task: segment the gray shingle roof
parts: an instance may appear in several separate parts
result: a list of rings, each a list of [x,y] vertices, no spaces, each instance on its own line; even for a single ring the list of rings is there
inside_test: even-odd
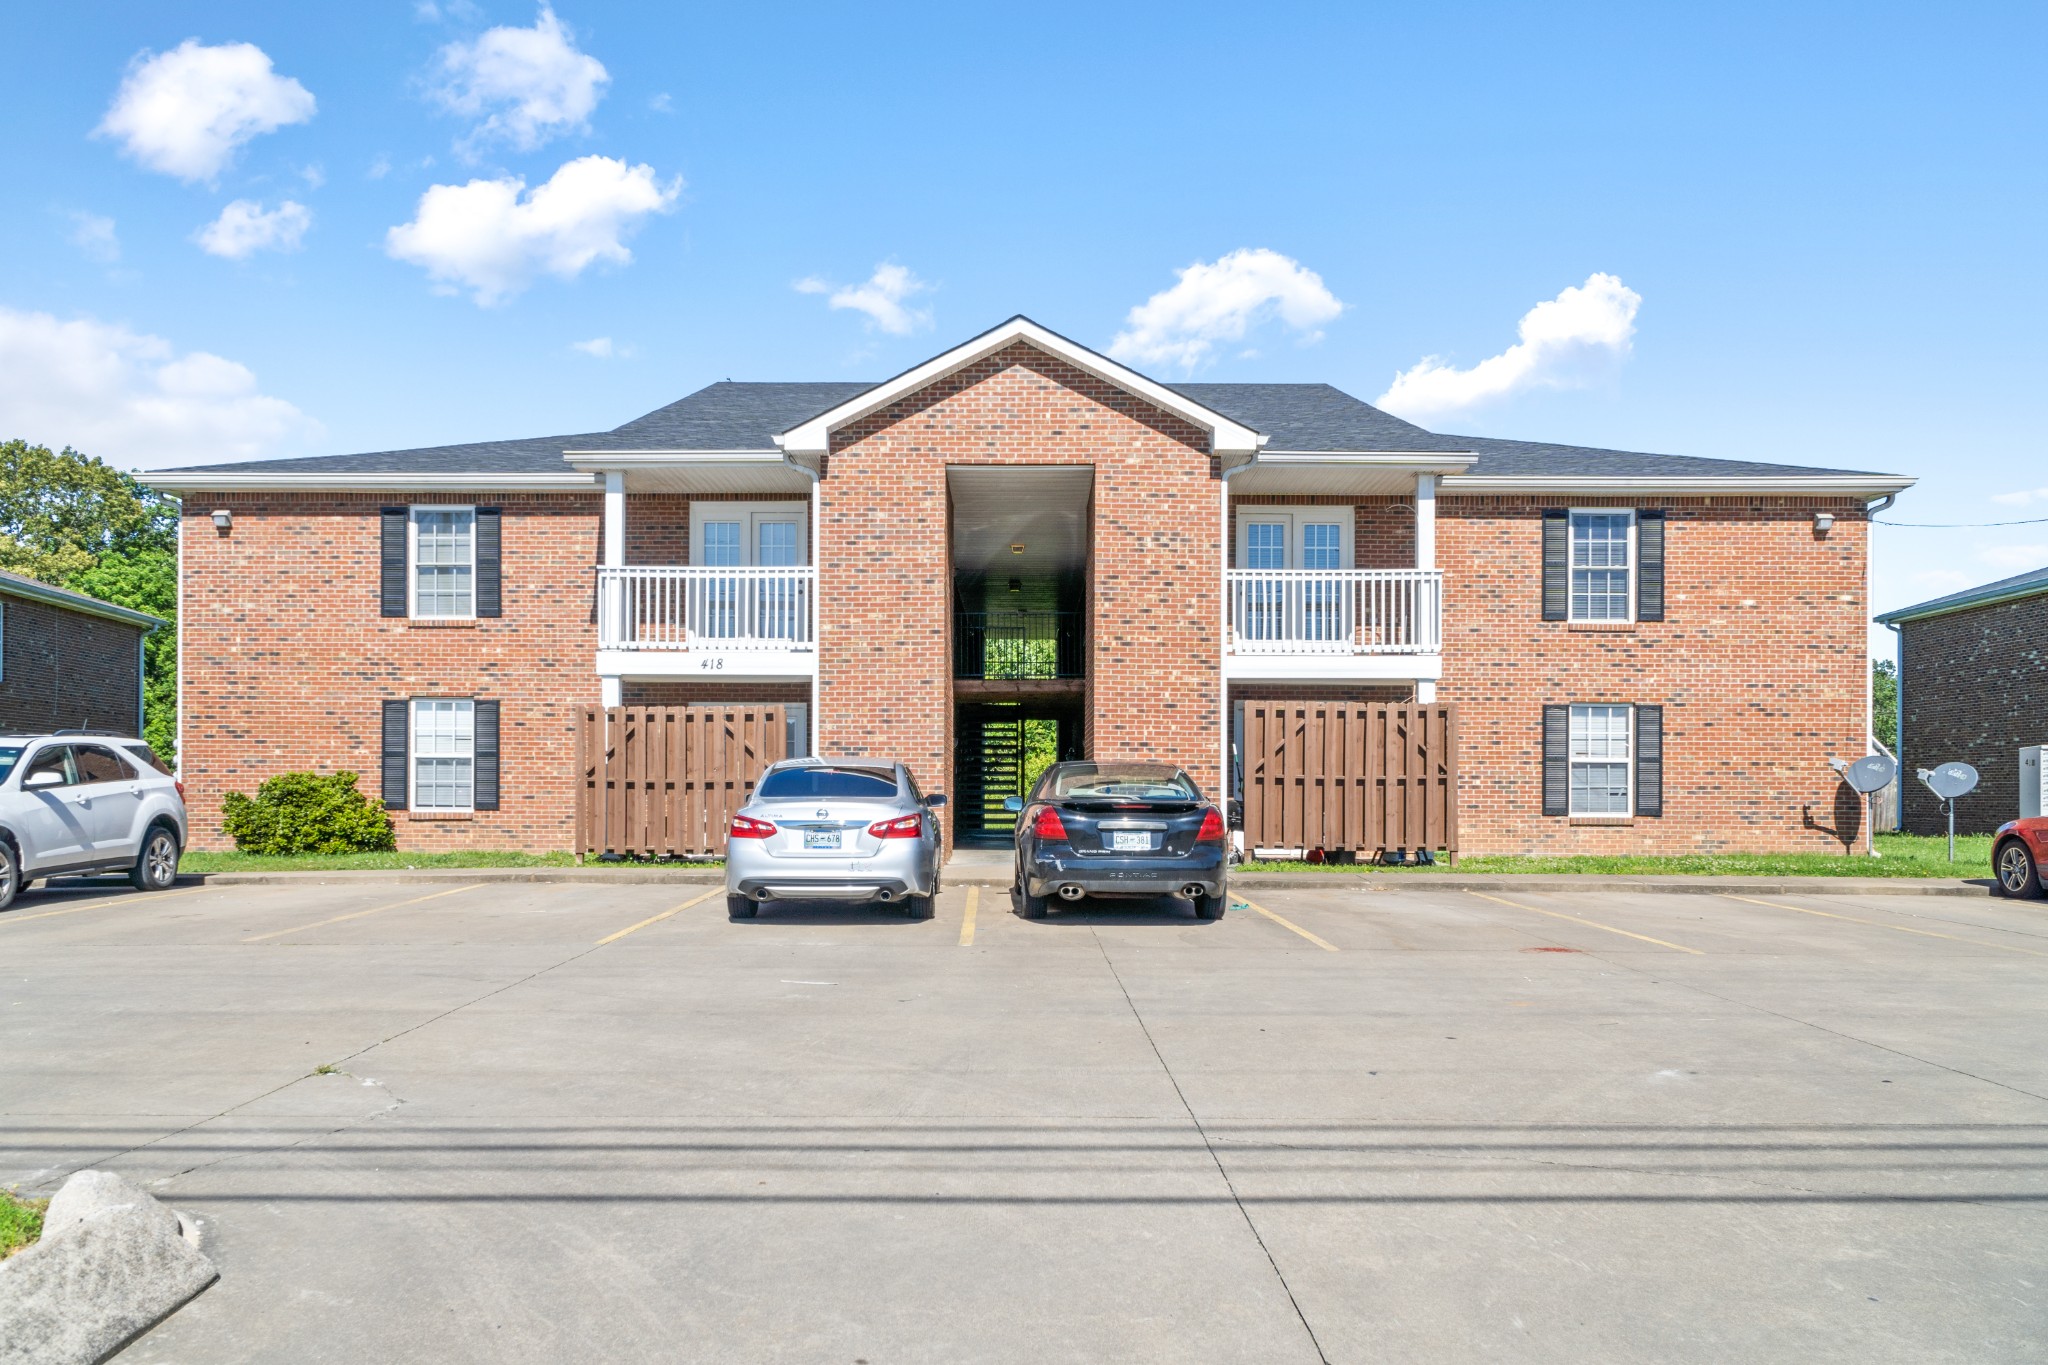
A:
[[[1981,605],[2048,593],[2048,567],[2031,571],[1879,615],[1875,619],[1882,624],[1940,615]]]
[[[745,383],[717,382],[603,435],[584,438],[585,444],[571,448],[594,450],[775,450],[774,436],[875,386],[872,382]]]
[[[149,629],[164,625],[164,620],[152,614],[107,602],[89,595],[51,585],[12,572],[0,571],[0,596],[31,599],[60,607]]]
[[[1466,472],[1472,475],[1505,476],[1532,476],[1555,475],[1597,477],[1785,477],[1873,473],[1864,471],[1625,451],[1483,437],[1445,436],[1450,448],[1474,451],[1480,460]]]
[[[1274,451],[1355,452],[1456,452],[1468,449],[1459,439],[1437,435],[1376,408],[1328,384],[1244,384],[1202,383],[1168,385],[1176,392],[1268,437],[1267,448]]]
[[[360,474],[409,473],[495,474],[570,473],[562,452],[588,440],[603,439],[603,435],[581,434],[480,442],[423,448],[182,467],[161,472],[184,476],[195,473]]]

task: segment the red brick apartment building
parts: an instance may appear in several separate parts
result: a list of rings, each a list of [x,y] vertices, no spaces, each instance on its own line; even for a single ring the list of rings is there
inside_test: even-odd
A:
[[[928,790],[948,790],[958,837],[995,832],[995,761],[1025,720],[1053,721],[1063,755],[1171,760],[1213,792],[1237,780],[1231,757],[1246,703],[1298,699],[1458,703],[1459,823],[1465,852],[1827,849],[1838,805],[1831,759],[1868,751],[1866,509],[1912,483],[1897,476],[1433,434],[1323,384],[1163,384],[1019,317],[883,383],[717,383],[609,432],[181,469],[151,481],[182,496],[182,759],[195,844],[218,844],[220,798],[286,769],[356,769],[393,810],[405,848],[570,846],[577,715],[594,704],[779,703],[796,752],[902,758]]]

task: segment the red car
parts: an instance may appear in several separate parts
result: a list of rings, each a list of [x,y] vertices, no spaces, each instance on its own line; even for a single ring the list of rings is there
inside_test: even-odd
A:
[[[1992,862],[1999,892],[2008,897],[2040,896],[2043,892],[2041,868],[2048,859],[2048,817],[2028,817],[2004,824],[1995,832]]]

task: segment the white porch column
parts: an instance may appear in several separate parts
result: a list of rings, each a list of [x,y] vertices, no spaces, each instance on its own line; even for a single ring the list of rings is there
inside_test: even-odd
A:
[[[1436,569],[1436,476],[1432,474],[1417,474],[1415,487],[1416,541],[1415,567],[1419,569]],[[1437,687],[1436,680],[1418,680],[1415,698],[1419,704],[1435,703]]]
[[[608,709],[623,705],[622,692],[622,678],[618,676],[601,676],[601,705]]]
[[[604,562],[607,567],[625,567],[625,493],[622,471],[609,471],[604,474],[604,509],[603,520]]]
[[[604,475],[604,501],[602,531],[604,566],[608,568],[626,567],[625,542],[626,510],[623,472],[607,471]],[[601,646],[607,634],[615,641],[624,642],[624,596],[621,584],[608,583],[600,599],[601,629]],[[608,709],[623,705],[621,677],[601,675],[601,704]]]

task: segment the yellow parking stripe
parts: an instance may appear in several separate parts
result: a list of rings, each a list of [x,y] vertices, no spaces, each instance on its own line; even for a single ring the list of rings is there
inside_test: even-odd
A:
[[[1480,892],[1468,890],[1468,894],[1502,905],[1552,917],[1694,955],[1706,955],[1703,950],[1693,948],[1625,930],[1579,917],[1538,907],[1524,905]]]
[[[1752,898],[1723,892],[1729,898],[1748,903],[1805,914],[1891,929],[1899,932],[1954,941],[2027,955],[2048,956],[2048,952],[1913,928],[1905,926]]]
[[[39,912],[35,914],[21,915],[0,912],[0,925],[80,912],[86,910],[127,903],[140,899],[148,903],[203,891],[209,888],[201,886],[180,891],[162,892],[137,892],[55,910]]]
[[[1241,904],[1309,941],[1326,951],[1337,952],[1338,948],[1320,937],[1285,918],[1241,896],[1237,898]]]
[[[604,946],[672,916],[678,913],[724,893],[725,888],[721,885],[712,890],[598,940],[597,946]]]
[[[958,945],[964,947],[974,945],[976,922],[980,887],[971,885],[967,890],[963,923]]]
[[[308,924],[244,938],[243,943],[252,943],[306,931],[327,925],[363,917],[461,892],[480,888],[485,883],[478,883],[432,893],[410,899],[332,917]]]

